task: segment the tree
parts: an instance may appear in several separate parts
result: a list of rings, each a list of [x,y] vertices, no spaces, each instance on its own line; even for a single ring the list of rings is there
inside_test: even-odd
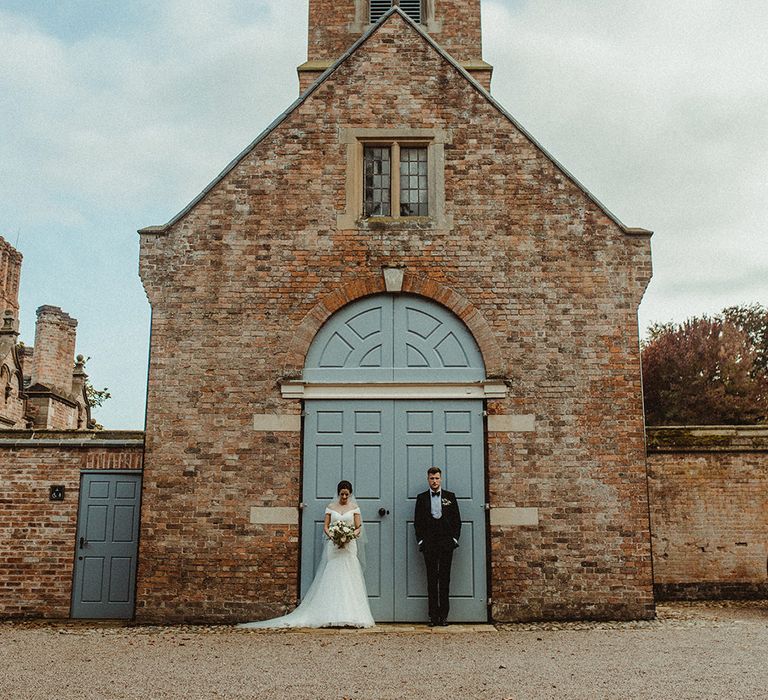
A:
[[[106,386],[103,390],[98,390],[91,384],[89,380],[86,380],[85,387],[86,396],[91,407],[101,407],[105,401],[112,397]]]
[[[768,310],[758,304],[726,308],[714,317],[694,317],[681,324],[655,324],[649,328],[648,338],[642,345],[643,384],[646,420],[649,425],[722,424],[753,424],[768,421]]]
[[[86,374],[84,387],[87,400],[91,407],[101,407],[105,401],[111,398],[111,394],[106,386],[100,390],[96,389]],[[82,371],[84,365],[92,358],[89,356],[84,359],[82,355],[78,355],[76,367]]]

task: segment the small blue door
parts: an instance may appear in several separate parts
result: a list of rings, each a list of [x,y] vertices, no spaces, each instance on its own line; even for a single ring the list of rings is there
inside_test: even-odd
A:
[[[80,502],[79,507],[71,616],[75,618],[96,619],[131,619],[134,613],[135,586],[140,508],[141,475],[137,473],[91,472],[81,474]]]

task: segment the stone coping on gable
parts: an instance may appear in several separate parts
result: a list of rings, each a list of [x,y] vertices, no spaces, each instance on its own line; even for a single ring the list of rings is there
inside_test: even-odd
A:
[[[732,426],[712,425],[710,426],[647,426],[646,431],[647,453],[683,452],[768,452],[768,425]]]

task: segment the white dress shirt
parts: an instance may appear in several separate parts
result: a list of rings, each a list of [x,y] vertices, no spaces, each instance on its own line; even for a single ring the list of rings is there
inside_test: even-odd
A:
[[[441,490],[437,492],[439,494],[435,496],[433,491],[430,488],[430,499],[431,513],[433,518],[438,519],[442,517],[442,494]]]

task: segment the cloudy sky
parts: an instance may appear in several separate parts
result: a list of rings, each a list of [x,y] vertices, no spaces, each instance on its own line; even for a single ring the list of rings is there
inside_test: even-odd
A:
[[[235,155],[296,98],[296,66],[305,60],[307,0],[0,0],[0,234],[23,253],[21,339],[33,343],[35,310],[41,304],[56,304],[79,320],[77,351],[91,357],[87,368],[96,387],[108,386],[114,397],[95,415],[107,428],[143,427],[150,311],[137,274],[138,228],[166,222],[200,192]],[[601,201],[627,225],[652,229],[655,274],[640,311],[640,326],[718,311],[728,305],[768,300],[768,41],[768,2],[758,0],[483,0],[485,59],[495,65],[493,93],[520,122]]]

